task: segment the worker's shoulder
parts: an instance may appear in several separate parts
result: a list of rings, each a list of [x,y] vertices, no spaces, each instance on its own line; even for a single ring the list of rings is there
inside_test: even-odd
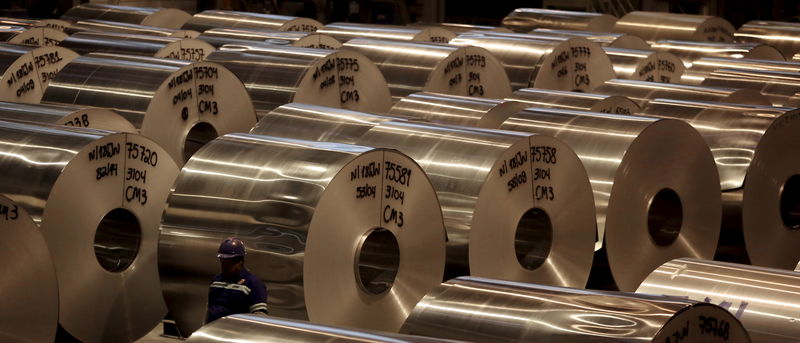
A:
[[[253,285],[258,285],[262,287],[262,288],[265,287],[264,282],[257,276],[251,272],[247,269],[243,269],[241,274],[240,274],[242,278],[244,278],[248,284]]]

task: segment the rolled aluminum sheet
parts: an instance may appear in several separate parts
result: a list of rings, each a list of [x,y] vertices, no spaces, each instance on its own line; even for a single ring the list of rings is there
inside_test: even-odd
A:
[[[4,238],[0,243],[1,248],[4,252],[0,262],[0,267],[4,272],[0,279],[0,296],[3,300],[3,304],[0,308],[0,341],[14,343],[43,342],[54,342],[58,320],[59,298],[55,271],[48,248],[38,226],[24,208],[8,198],[0,194],[0,225]]]
[[[613,16],[607,14],[586,12],[556,10],[537,8],[517,8],[503,18],[502,25],[511,29],[517,32],[528,32],[537,28],[542,28],[600,32],[608,32],[612,30],[617,19]]]
[[[44,27],[31,27],[33,28],[28,28],[23,31],[12,30],[16,33],[5,40],[8,43],[23,45],[42,47],[57,46],[65,39],[69,36],[65,33],[55,29]],[[10,32],[6,32],[7,35]]]
[[[217,49],[213,46],[198,39],[186,38],[163,37],[148,35],[107,32],[78,32],[63,41],[61,46],[68,48],[82,55],[95,52],[106,53],[113,53],[175,59],[190,61],[202,61],[212,52]]]
[[[219,241],[235,235],[248,245],[247,265],[254,274],[266,282],[269,290],[268,304],[271,316],[310,320],[316,323],[396,332],[419,299],[442,280],[445,260],[445,232],[436,194],[422,169],[411,159],[398,151],[324,142],[305,141],[246,134],[229,134],[210,142],[186,164],[174,185],[162,222],[159,255],[159,261],[165,300],[182,334],[189,334],[200,327],[205,315],[209,280],[220,270],[216,252]]]
[[[717,258],[733,259],[738,257],[732,248],[745,246],[750,264],[787,269],[791,269],[800,257],[796,247],[800,242],[800,232],[793,229],[800,226],[800,222],[795,213],[797,192],[796,184],[800,170],[800,165],[794,157],[799,153],[796,142],[800,141],[800,110],[780,107],[702,102],[692,102],[658,99],[649,103],[642,111],[643,115],[665,118],[673,118],[685,120],[698,130],[707,142],[716,160],[723,194],[723,208],[722,235]]]
[[[352,51],[297,48],[254,42],[244,45],[236,44],[223,46],[220,50],[208,56],[208,60],[219,63],[227,67],[243,81],[259,114],[268,112],[281,105],[292,102],[300,102],[372,112],[387,112],[392,102],[389,88],[378,67],[362,54]]]
[[[661,40],[652,44],[651,48],[658,51],[669,52],[679,57],[687,68],[691,68],[694,61],[706,57],[741,59],[741,58],[763,60],[785,61],[785,59],[779,50],[771,46],[757,43],[722,43],[700,42],[669,40]]]
[[[589,93],[560,91],[531,88],[526,88],[515,91],[507,100],[526,103],[531,107],[559,108],[563,109],[618,114],[635,114],[639,112],[640,108],[634,101],[623,96],[595,94]]]
[[[736,41],[745,42],[751,42],[768,44],[780,50],[786,59],[790,59],[794,55],[800,51],[800,24],[780,21],[773,21],[753,20],[742,25],[734,34]]]
[[[799,53],[795,55],[791,58],[792,63],[793,62],[797,62],[796,63],[800,62],[800,53]]]
[[[572,30],[564,30],[540,28],[532,31],[529,33],[538,34],[544,34],[569,37],[582,37],[599,44],[604,47],[608,47],[625,49],[646,50],[650,48],[650,44],[637,36],[619,33],[605,32],[595,32]]]
[[[617,78],[633,80],[667,83],[679,82],[686,68],[678,57],[668,52],[662,52],[647,50],[636,50],[605,47],[604,50],[613,64],[614,69]]]
[[[419,42],[442,43],[447,43],[452,39],[456,37],[456,34],[442,27],[420,27],[422,28],[390,25],[368,24],[341,22],[331,23],[319,28],[317,31],[335,38],[343,43],[356,38],[367,38],[389,40],[414,41]]]
[[[0,17],[0,25],[6,25],[23,27],[27,28],[40,27],[45,27],[63,31],[73,23],[65,20],[55,19],[28,19],[20,18]]]
[[[511,91],[509,78],[500,61],[491,53],[485,49],[471,46],[459,47],[441,44],[356,38],[346,42],[340,50],[347,51],[354,51],[362,54],[375,63],[385,77],[394,101],[409,94],[422,91],[491,98],[500,98],[508,95]]]
[[[676,40],[706,42],[732,42],[735,29],[732,24],[723,18],[713,16],[660,12],[634,11],[628,13],[617,21],[612,31],[636,35],[651,43],[660,40]]]
[[[58,79],[51,82],[42,99],[42,103],[59,104],[70,104],[113,109],[128,120],[144,135],[158,143],[180,166],[204,144],[219,135],[231,132],[248,131],[256,123],[256,114],[246,89],[235,75],[219,64],[207,62],[193,62],[146,57],[106,54],[88,54],[74,60],[63,68]]]
[[[507,101],[496,99],[486,99],[434,93],[421,92],[412,94],[403,98],[394,105],[388,113],[390,115],[409,118],[416,118],[436,122],[436,118],[443,116],[451,117],[454,124],[466,126],[480,126],[479,121],[494,118],[508,117],[530,106],[526,103],[513,101]]]
[[[0,41],[6,42],[11,39],[15,36],[26,31],[27,28],[20,26],[2,25],[0,28]]]
[[[695,101],[706,101],[758,105],[771,105],[769,98],[752,89],[744,89],[703,86],[695,86],[680,84],[669,84],[630,80],[614,79],[607,82],[595,90],[596,93],[609,95],[624,96],[637,103],[640,107],[644,107],[652,100],[659,98]]]
[[[207,10],[194,15],[183,25],[183,29],[188,29],[203,32],[210,29],[219,28],[248,28],[287,31],[293,31],[314,32],[324,25],[314,19],[270,14],[247,12],[242,12],[223,10]]]
[[[461,46],[476,46],[484,48],[497,57],[503,65],[508,75],[513,89],[533,87],[546,89],[590,91],[604,81],[615,77],[613,66],[605,53],[599,45],[583,38],[573,38],[548,35],[515,34],[488,32],[469,32],[451,40],[450,44]]]
[[[225,44],[238,43],[243,43],[240,41],[258,41],[278,45],[283,45],[307,48],[329,49],[334,50],[340,48],[342,44],[337,40],[328,35],[310,32],[295,32],[255,29],[218,28],[207,30],[197,38],[211,44],[218,48]]]
[[[800,336],[800,329],[794,326],[798,305],[797,295],[800,288],[800,273],[779,269],[764,268],[723,262],[692,259],[676,259],[665,264],[654,270],[635,292],[680,297],[717,304],[735,315],[755,342],[773,343],[784,342],[796,342]]]
[[[60,70],[71,61],[78,57],[76,53],[68,49],[60,47],[32,47],[0,43],[0,70],[2,70],[0,93],[0,100],[27,103],[40,103],[45,89]]]
[[[800,107],[800,74],[793,72],[773,71],[763,70],[723,69],[719,69],[707,75],[700,85],[706,86],[719,87],[728,87],[750,89],[757,91],[767,97],[774,106],[793,107]]]
[[[130,122],[112,110],[104,108],[97,108],[77,106],[63,105],[29,104],[6,102],[0,102],[0,120],[9,121],[46,124],[90,128],[121,132],[128,132],[135,133],[136,129]]]
[[[86,3],[73,7],[61,16],[61,19],[66,20],[78,21],[82,20],[93,19],[167,28],[178,29],[193,17],[190,14],[182,10],[173,8],[161,8],[139,7],[122,6],[106,4]]]
[[[683,75],[681,81],[683,83],[695,85],[700,85],[709,74],[719,69],[736,69],[760,71],[761,70],[767,70],[793,72],[800,72],[800,63],[789,61],[760,60],[754,59],[715,58],[701,58],[694,61],[689,69]]]
[[[201,32],[190,30],[173,29],[119,22],[91,19],[81,20],[68,26],[64,31],[70,34],[86,31],[95,32],[111,32],[133,34],[139,34],[163,37],[186,38],[196,38]]]
[[[554,287],[469,277],[463,277],[445,282],[427,295],[415,308],[401,330],[402,333],[452,339],[463,339],[475,342],[674,342],[750,342],[747,332],[735,317],[717,305],[676,298]]]
[[[205,325],[193,334],[186,342],[191,343],[220,343],[235,340],[239,342],[289,342],[304,343],[309,342],[350,343],[376,343],[380,342],[393,343],[445,343],[449,342],[454,343],[459,341],[447,340],[418,336],[367,330],[359,330],[316,324],[308,322],[251,315],[236,314],[215,321]]]
[[[544,135],[525,135],[487,130],[400,121],[390,117],[301,104],[288,104],[277,109],[262,119],[252,132],[261,134],[280,135],[311,140],[344,142],[399,149],[416,160],[430,177],[442,207],[448,239],[448,249],[446,279],[466,274],[548,284],[581,287],[585,285],[591,265],[595,229],[591,189],[584,169],[571,149],[560,141]]]
[[[477,25],[454,23],[432,23],[416,22],[407,24],[407,26],[412,27],[436,27],[443,28],[453,33],[457,34],[466,32],[471,31],[479,31],[484,30],[486,31],[513,32],[509,29],[504,27]]]
[[[156,257],[159,222],[171,185],[178,173],[178,167],[164,150],[147,138],[134,134],[52,126],[42,126],[0,121],[0,169],[5,174],[0,183],[0,192],[26,210],[39,225],[52,257],[57,278],[60,303],[58,321],[65,332],[82,342],[132,342],[145,335],[160,322],[166,312],[160,288]],[[38,310],[29,303],[17,310]]]

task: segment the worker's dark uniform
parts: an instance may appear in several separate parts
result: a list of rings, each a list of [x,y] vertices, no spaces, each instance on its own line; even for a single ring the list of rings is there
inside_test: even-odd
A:
[[[225,278],[222,273],[216,275],[213,280],[210,286],[208,301],[208,309],[206,317],[206,324],[215,320],[232,314],[245,313],[268,312],[266,302],[267,292],[266,287],[262,281],[257,277],[244,268],[237,277],[229,278]]]

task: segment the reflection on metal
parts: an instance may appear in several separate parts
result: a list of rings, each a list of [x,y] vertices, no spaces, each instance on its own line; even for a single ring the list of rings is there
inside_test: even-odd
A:
[[[735,40],[743,42],[751,42],[768,44],[780,50],[786,59],[790,59],[794,55],[800,51],[800,24],[796,23],[779,21],[770,21],[754,20],[743,24],[734,34]]]
[[[650,102],[642,111],[643,115],[684,120],[698,130],[710,148],[717,164],[722,191],[734,194],[724,195],[722,231],[720,246],[717,258],[731,259],[741,258],[736,248],[746,247],[747,255],[754,265],[791,269],[800,257],[800,252],[795,248],[800,242],[800,232],[794,229],[800,225],[796,210],[800,203],[797,198],[798,189],[793,178],[800,173],[800,163],[794,158],[800,151],[797,143],[800,139],[800,109],[767,106],[730,104],[710,102],[692,102],[658,99]]]
[[[73,127],[83,127],[99,129],[122,132],[136,132],[136,128],[129,122],[111,109],[64,105],[29,104],[6,102],[0,102],[0,120],[58,125],[63,125]]]
[[[436,195],[425,174],[414,161],[397,151],[342,144],[294,140],[247,134],[230,134],[210,142],[186,164],[174,185],[162,222],[158,256],[165,301],[183,336],[200,328],[205,315],[209,281],[220,270],[216,250],[220,241],[232,235],[241,238],[247,246],[246,266],[267,284],[269,290],[268,305],[271,316],[309,320],[319,323],[397,332],[418,299],[441,281],[445,260],[445,233]],[[393,190],[391,199],[383,197],[387,187]],[[372,239],[377,231],[387,239]]]
[[[759,92],[768,98],[773,106],[796,107],[800,107],[800,75],[794,72],[762,70],[724,69],[719,69],[706,76],[701,85],[706,86],[740,88],[751,89]]]
[[[652,100],[659,98],[698,101],[708,101],[760,105],[771,105],[769,99],[755,90],[719,87],[701,86],[693,86],[681,84],[669,84],[641,81],[614,79],[607,82],[595,90],[596,93],[620,96],[624,96],[636,102],[639,106],[643,107]]]
[[[474,342],[631,342],[750,342],[747,332],[733,315],[715,305],[683,299],[614,292],[607,292],[543,286],[486,279],[463,277],[445,282],[427,295],[414,309],[401,332],[410,334],[453,339],[462,339]]]
[[[269,14],[249,12],[242,12],[222,10],[207,10],[196,14],[191,17],[182,28],[203,32],[210,29],[219,28],[247,28],[286,31],[294,31],[313,32],[323,26],[321,23],[313,19],[297,17]]]
[[[671,83],[680,81],[681,76],[685,70],[683,64],[679,58],[668,52],[660,52],[648,50],[636,50],[605,47],[604,50],[613,64],[617,78],[633,80],[647,81],[663,83]]]
[[[342,51],[354,51],[364,55],[375,63],[385,77],[394,101],[415,92],[421,91],[492,98],[506,97],[511,91],[509,79],[500,62],[495,56],[485,49],[471,46],[463,47],[442,44],[357,38],[347,42],[342,46]]]
[[[44,90],[60,70],[78,56],[74,51],[60,47],[29,47],[12,44],[0,43],[0,70],[3,74],[0,78],[6,83],[4,87],[0,88],[0,100],[5,101],[28,103],[40,103]]]
[[[669,52],[675,55],[681,59],[687,68],[692,68],[693,62],[701,58],[712,58],[753,59],[764,60],[785,61],[784,56],[775,48],[768,45],[756,43],[722,43],[700,42],[669,40],[661,40],[652,44],[652,49],[659,51]]]
[[[436,27],[443,28],[453,33],[457,34],[466,32],[471,31],[479,31],[483,30],[487,31],[512,32],[512,31],[504,27],[489,26],[481,25],[476,25],[453,23],[428,23],[416,22],[407,24],[407,26],[412,27]]]
[[[640,109],[638,105],[630,99],[623,96],[615,95],[607,95],[587,93],[537,89],[535,88],[525,88],[514,92],[507,100],[526,103],[531,107],[559,108],[563,109],[618,114],[634,114],[638,113]]]
[[[71,7],[60,19],[76,21],[92,19],[135,24],[175,29],[178,29],[192,17],[188,12],[173,8],[158,8],[122,6],[106,4],[86,3]]]
[[[694,85],[700,85],[709,74],[719,69],[731,69],[752,70],[756,71],[765,70],[795,72],[800,72],[800,63],[789,61],[782,61],[758,59],[754,59],[714,58],[703,57],[694,61],[689,69],[682,76],[681,82]]]
[[[61,31],[65,31],[65,29],[73,24],[69,21],[57,19],[26,19],[22,18],[0,17],[0,25],[7,26],[14,26],[28,28],[41,27],[45,27],[55,29]]]
[[[502,21],[502,25],[508,27],[517,32],[528,32],[537,28],[542,28],[600,32],[608,32],[612,30],[617,18],[607,14],[586,12],[569,11],[535,8],[517,8],[507,15]]]
[[[591,265],[595,228],[591,191],[585,171],[569,147],[558,140],[542,135],[526,135],[490,130],[480,130],[399,120],[395,118],[301,104],[288,104],[263,117],[252,133],[286,136],[310,140],[343,142],[398,149],[416,160],[430,177],[441,204],[448,236],[448,261],[446,278],[467,274],[538,283],[579,287],[585,285]],[[546,181],[535,179],[535,169],[546,169],[550,171]]]
[[[255,29],[219,28],[207,30],[197,38],[218,47],[228,44],[248,44],[243,41],[253,41],[264,42],[276,45],[281,45],[308,48],[328,49],[333,50],[340,48],[342,44],[338,41],[330,36],[318,33],[306,32],[296,32]]]
[[[57,277],[60,303],[58,321],[68,333],[83,342],[133,342],[147,333],[165,316],[166,310],[161,295],[156,259],[159,220],[171,185],[178,172],[178,167],[164,150],[150,140],[134,134],[112,134],[106,131],[0,122],[0,168],[5,175],[0,181],[0,192],[26,210],[39,225],[52,257]],[[121,211],[134,219],[125,222],[126,226],[106,227],[102,224],[109,213]],[[109,271],[100,265],[105,262],[116,265],[128,264],[128,268]],[[140,178],[125,179],[128,168],[136,170]],[[29,303],[14,311],[41,311]],[[101,228],[111,237],[99,239]],[[31,264],[27,261],[20,265],[30,272]]]
[[[586,39],[537,34],[520,34],[480,31],[461,34],[449,43],[461,46],[476,46],[484,48],[496,56],[500,61],[508,74],[513,89],[533,87],[547,89],[589,91],[615,76],[612,64],[600,46]]]
[[[268,343],[275,342],[294,343],[317,342],[344,343],[377,343],[381,342],[392,343],[455,343],[455,341],[393,333],[345,328],[317,324],[309,322],[239,314],[226,317],[213,322],[204,326],[194,333],[186,342],[191,343],[224,343],[234,341],[242,343]]]
[[[616,23],[613,31],[635,35],[640,37],[651,43],[660,40],[669,39],[676,40],[706,42],[732,42],[735,29],[731,23],[722,18],[713,16],[659,12],[633,11],[620,18]]]
[[[59,30],[47,27],[31,27],[9,26],[0,26],[0,34],[1,36],[0,40],[10,43],[22,45],[42,47],[59,46],[60,42],[67,38],[67,34]]]
[[[492,126],[489,122],[482,125],[478,122],[495,118],[502,118],[510,116],[530,106],[521,102],[458,96],[434,93],[421,92],[412,94],[403,98],[393,106],[389,113],[391,115],[403,117],[423,119],[432,122],[445,122],[456,125],[485,127]]]
[[[54,342],[58,320],[59,299],[57,280],[50,253],[38,227],[25,209],[0,193],[0,207],[2,211],[0,218],[0,228],[4,237],[0,242],[0,248],[4,252],[0,261],[0,268],[4,271],[0,277],[0,296],[3,300],[3,304],[0,308],[0,339],[4,342],[18,343],[33,342]]]
[[[534,34],[545,34],[569,37],[582,37],[599,44],[604,47],[608,47],[624,49],[645,50],[649,49],[650,45],[645,41],[637,36],[619,33],[605,32],[596,32],[572,30],[546,29],[542,28],[540,29],[536,29],[530,32]]]
[[[132,34],[142,34],[163,37],[186,38],[196,38],[200,33],[196,31],[165,28],[159,27],[134,24],[103,20],[89,19],[79,21],[66,27],[65,32],[72,34],[85,31],[96,32],[112,32]]]
[[[6,42],[16,36],[26,31],[28,29],[20,26],[2,25],[0,28],[0,41]]]
[[[180,38],[139,34],[134,34],[114,32],[97,32],[86,31],[75,33],[61,42],[61,46],[72,50],[80,54],[96,53],[114,53],[184,60],[189,61],[201,61],[212,52],[216,50],[212,45],[197,39],[189,38]]]
[[[679,297],[716,304],[726,309],[738,318],[754,341],[768,343],[796,342],[800,336],[800,329],[796,325],[798,308],[800,308],[800,274],[786,270],[756,267],[746,265],[695,259],[677,259],[666,263],[654,270],[635,292]]]
[[[413,27],[389,25],[366,24],[343,22],[335,22],[319,28],[318,32],[328,35],[337,39],[343,43],[355,38],[367,38],[389,40],[414,41],[420,42],[443,43],[447,43],[457,35],[443,27]]]

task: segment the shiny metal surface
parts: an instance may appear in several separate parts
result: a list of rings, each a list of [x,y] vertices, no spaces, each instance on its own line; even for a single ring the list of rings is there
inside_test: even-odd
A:
[[[388,114],[396,116],[421,119],[433,122],[447,122],[454,125],[487,127],[492,124],[479,125],[479,122],[493,118],[500,118],[507,117],[520,111],[530,106],[524,103],[513,101],[505,101],[497,99],[486,99],[433,93],[422,92],[412,94],[403,98],[392,107]],[[442,116],[446,118],[441,120]]]
[[[61,125],[76,127],[83,127],[122,132],[136,132],[136,128],[129,122],[121,116],[112,110],[101,108],[95,108],[79,106],[62,105],[30,104],[6,102],[0,102],[0,120],[22,122]]]
[[[800,274],[786,270],[756,267],[746,265],[695,259],[677,259],[666,263],[655,270],[640,286],[636,293],[662,294],[718,304],[732,313],[739,319],[754,341],[767,343],[788,342],[797,342],[800,338],[800,330],[797,326],[798,291],[800,293]]]
[[[508,32],[512,32],[510,29],[503,27],[480,25],[475,25],[455,23],[432,23],[416,22],[407,24],[407,26],[412,27],[438,27],[443,28],[453,33],[457,34],[466,32],[471,31],[482,30],[491,31]]]
[[[193,343],[205,343],[228,342],[233,339],[240,343],[271,342],[292,342],[303,343],[307,342],[356,343],[379,342],[406,343],[417,342],[424,343],[453,342],[457,341],[439,339],[433,338],[367,330],[360,330],[315,324],[309,322],[248,315],[232,315],[206,325],[193,334],[186,342]]]
[[[2,25],[0,28],[0,41],[6,42],[14,37],[19,34],[26,31],[27,29],[26,27],[9,25]]]
[[[242,12],[223,10],[207,10],[194,15],[183,25],[183,29],[188,29],[203,32],[209,29],[220,28],[248,28],[287,31],[293,31],[314,32],[324,25],[319,22],[311,18],[296,17],[270,14],[247,12]]]
[[[185,11],[173,8],[159,8],[141,7],[121,6],[108,4],[84,3],[73,7],[63,14],[60,19],[76,21],[91,19],[96,19],[117,22],[128,23],[167,28],[178,29],[188,21],[192,16]]]
[[[442,207],[448,239],[448,259],[446,278],[467,274],[513,280],[580,287],[585,285],[591,263],[595,228],[591,191],[585,171],[569,147],[559,141],[543,135],[525,135],[493,130],[480,130],[400,120],[395,118],[301,104],[288,104],[277,109],[262,119],[252,133],[287,136],[311,140],[343,142],[398,149],[416,160],[430,177]],[[528,168],[551,171],[547,181],[527,176]],[[542,151],[546,146],[557,155],[557,163],[544,163]]]
[[[411,334],[453,339],[461,339],[477,342],[675,342],[751,342],[746,331],[735,317],[720,307],[710,304],[682,299],[615,292],[607,292],[544,286],[468,277],[462,277],[444,283],[423,298],[411,314],[401,332]]]
[[[51,254],[57,277],[60,303],[58,321],[68,333],[83,342],[131,342],[145,335],[162,319],[166,312],[161,294],[156,259],[159,220],[172,182],[178,173],[178,167],[160,147],[146,138],[133,134],[113,134],[106,131],[0,122],[0,168],[5,175],[0,182],[0,193],[13,200],[27,211],[39,226]],[[128,244],[119,245],[121,235],[111,239],[102,238],[105,233],[119,233],[122,226],[108,227],[109,214],[116,211],[126,213],[129,219],[123,222],[131,230],[124,233],[134,239]],[[100,265],[105,262],[128,263],[127,268],[107,269]],[[147,177],[125,179],[128,168],[135,170]],[[39,311],[27,304],[21,310]]]
[[[7,40],[8,43],[41,47],[48,47],[61,45],[59,43],[68,37],[66,33],[58,30],[46,27],[34,27],[26,29],[26,30],[15,35]]]
[[[727,87],[749,89],[757,91],[767,97],[774,106],[795,107],[800,107],[800,75],[794,72],[759,70],[719,69],[707,75],[700,85],[706,86],[719,87]]]
[[[44,90],[60,70],[68,63],[79,56],[75,52],[61,47],[30,47],[4,43],[0,43],[0,70],[2,74],[0,81],[3,85],[0,89],[0,100],[7,101],[29,103],[40,103]]]
[[[768,70],[794,72],[800,72],[800,63],[789,61],[779,61],[758,59],[750,59],[744,58],[740,59],[732,58],[713,58],[706,57],[695,60],[692,65],[683,75],[681,81],[683,83],[695,85],[700,85],[709,74],[719,69],[732,69],[753,70],[757,71],[762,70]]]
[[[342,22],[335,22],[326,25],[318,29],[318,32],[328,35],[337,39],[343,43],[355,38],[366,38],[390,40],[412,41],[438,43],[447,43],[457,35],[443,27],[413,27],[389,25],[369,24]]]
[[[786,59],[790,59],[794,55],[800,51],[800,24],[781,21],[774,21],[754,20],[743,24],[734,34],[736,40],[742,42],[751,42],[768,44],[780,50]]]
[[[390,331],[397,331],[414,305],[430,289],[441,282],[445,259],[445,235],[441,212],[433,189],[425,174],[414,161],[397,151],[323,142],[304,141],[247,134],[229,134],[210,142],[186,164],[174,185],[162,221],[159,254],[159,263],[166,302],[183,335],[187,335],[199,328],[205,315],[209,281],[220,269],[215,253],[219,242],[230,235],[241,238],[248,247],[246,266],[267,284],[269,290],[268,305],[271,316],[310,320],[316,323]],[[375,228],[392,235],[394,246],[370,240]],[[383,196],[386,187],[402,192],[402,196],[387,198]],[[364,255],[369,249],[374,256]]]
[[[779,50],[771,46],[758,43],[723,43],[701,42],[669,40],[660,40],[650,45],[653,50],[668,52],[673,54],[681,59],[687,68],[692,68],[693,62],[701,58],[719,58],[771,60],[778,61],[785,61],[784,57]]]
[[[679,82],[683,73],[686,69],[680,59],[676,56],[668,52],[661,52],[646,50],[636,50],[605,47],[603,49],[606,53],[613,64],[615,73],[617,78],[635,80],[665,83],[670,83]]]
[[[106,20],[88,19],[86,20],[81,20],[66,27],[65,32],[72,34],[85,31],[96,32],[112,32],[132,34],[140,34],[164,37],[185,38],[195,38],[201,33],[196,31],[166,28],[128,23],[124,23]]]
[[[409,94],[422,91],[492,98],[501,98],[511,93],[509,78],[499,60],[487,50],[479,47],[459,47],[442,44],[355,38],[345,43],[341,50],[358,52],[373,61],[385,77],[394,101]]]
[[[212,52],[216,50],[213,46],[198,39],[167,37],[139,34],[133,34],[113,32],[76,32],[61,42],[61,46],[72,50],[80,54],[95,53],[113,53],[175,59],[190,61],[201,61]]]
[[[525,88],[516,91],[505,100],[527,103],[531,107],[558,108],[572,110],[619,114],[635,114],[639,112],[640,108],[634,101],[623,96],[595,94],[591,93],[559,91],[553,90],[546,90],[534,88]]]
[[[223,46],[220,50],[208,56],[208,60],[222,64],[239,77],[245,85],[256,109],[260,113],[266,113],[281,105],[292,102],[299,102],[373,112],[385,112],[391,107],[390,90],[378,67],[362,54],[352,51],[338,51],[281,46],[264,43],[253,42],[245,44],[235,44]]]
[[[218,64],[207,62],[193,62],[137,56],[93,53],[75,59],[59,72],[59,78],[51,83],[42,98],[42,103],[59,104],[71,104],[113,109],[132,123],[145,136],[157,142],[181,165],[203,144],[217,136],[230,132],[246,131],[256,123],[256,114],[246,89],[234,74]]]
[[[59,299],[58,294],[58,286],[51,256],[39,228],[24,208],[0,194],[0,229],[5,237],[0,243],[4,252],[0,262],[0,267],[4,271],[0,277],[0,296],[3,300],[3,304],[0,308],[0,341],[14,343],[43,342],[54,342],[58,320]]]
[[[723,18],[712,16],[674,13],[660,12],[634,11],[628,13],[617,21],[612,31],[636,35],[651,43],[660,40],[666,39],[703,42],[732,42],[735,29],[732,24]]]
[[[614,71],[610,61],[599,45],[582,38],[573,38],[548,35],[518,34],[487,32],[469,32],[451,40],[450,44],[461,46],[476,46],[484,48],[497,57],[503,65],[509,77],[513,90],[531,87],[549,89],[589,91],[603,82],[614,77]]]
[[[508,27],[517,32],[528,32],[537,28],[544,28],[585,31],[600,32],[607,32],[611,31],[617,18],[607,14],[586,12],[556,10],[537,8],[517,8],[507,15],[502,21],[502,25]]]
[[[659,98],[696,101],[708,101],[760,105],[771,105],[769,98],[752,89],[703,86],[695,86],[680,84],[668,84],[642,81],[614,79],[597,88],[595,92],[601,94],[624,96],[635,102],[642,107],[646,106],[651,100]]]
[[[529,32],[536,34],[545,34],[569,37],[582,37],[599,44],[604,47],[608,47],[625,49],[646,50],[650,48],[650,45],[645,41],[637,36],[619,33],[607,32],[596,32],[573,30],[539,28]]]
[[[197,38],[211,44],[218,48],[225,44],[238,43],[244,43],[241,41],[256,41],[265,42],[276,45],[282,45],[309,48],[327,49],[334,50],[340,48],[342,44],[338,41],[330,36],[321,33],[289,31],[281,31],[257,29],[217,28],[207,30]]]

